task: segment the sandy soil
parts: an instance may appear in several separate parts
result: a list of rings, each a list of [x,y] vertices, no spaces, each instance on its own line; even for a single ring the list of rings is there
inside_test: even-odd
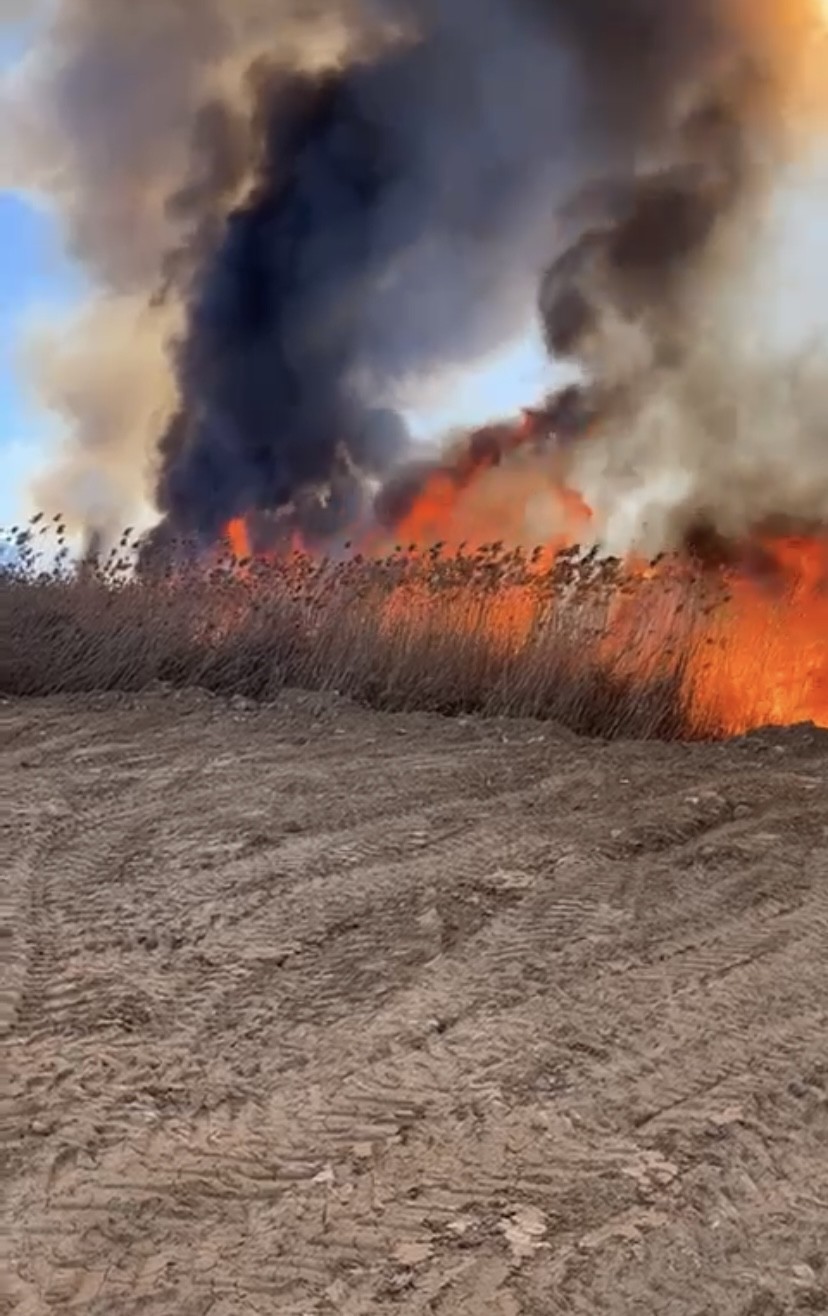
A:
[[[311,1316],[554,1316],[557,1312],[760,1316],[828,1310],[828,734],[802,728],[709,748],[584,742],[546,725],[374,715],[333,699],[288,694],[273,709],[163,692],[144,697],[8,702],[0,706],[4,979],[10,1097],[4,1108],[10,1282],[4,1310],[24,1316],[50,1312]]]

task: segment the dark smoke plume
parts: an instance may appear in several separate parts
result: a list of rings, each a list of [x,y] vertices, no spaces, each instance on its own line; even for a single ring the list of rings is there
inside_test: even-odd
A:
[[[715,5],[704,0],[670,13],[650,0],[618,5],[525,2],[490,4],[487,13],[459,4],[451,18],[422,4],[407,7],[414,35],[381,57],[317,78],[284,76],[261,67],[254,113],[261,145],[256,179],[247,202],[230,216],[218,245],[196,274],[187,329],[177,360],[181,407],[162,440],[158,503],[179,528],[213,538],[228,518],[247,511],[301,503],[306,490],[328,487],[337,461],[367,475],[384,476],[406,455],[403,426],[371,411],[370,392],[405,374],[424,372],[467,351],[492,314],[485,301],[516,262],[507,246],[521,237],[522,216],[539,179],[572,182],[559,168],[567,147],[553,121],[566,85],[568,131],[597,158],[621,159],[642,146],[658,147],[657,125],[669,116],[675,91],[721,48]],[[556,192],[544,185],[534,203],[553,246]],[[531,39],[547,58],[539,76],[536,54],[525,70],[519,62]],[[675,217],[668,213],[655,219],[664,229]]]
[[[779,0],[343,0],[335,5],[239,0],[231,17],[218,0],[171,6],[168,0],[110,0],[61,0],[54,29],[55,69],[42,92],[71,133],[73,163],[59,177],[77,182],[65,204],[72,239],[119,307],[148,302],[153,347],[162,335],[172,372],[172,401],[161,407],[151,450],[110,436],[111,407],[91,406],[75,387],[63,407],[78,412],[80,448],[96,465],[154,470],[154,499],[163,517],[156,544],[180,535],[209,543],[233,516],[291,509],[292,521],[312,539],[331,538],[363,515],[373,482],[409,487],[410,440],[392,402],[399,382],[465,363],[509,338],[537,299],[550,352],[574,360],[584,373],[583,395],[554,404],[571,415],[610,415],[635,424],[642,397],[685,369],[694,319],[688,310],[725,223],[751,196],[781,101],[780,67],[797,22],[812,14],[813,0],[789,0],[784,25],[774,18]],[[90,86],[120,94],[116,113],[91,115]],[[158,224],[130,240],[129,212],[151,205]]]

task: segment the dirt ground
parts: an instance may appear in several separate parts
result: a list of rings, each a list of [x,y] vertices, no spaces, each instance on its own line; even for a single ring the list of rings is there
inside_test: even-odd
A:
[[[587,742],[545,724],[372,714],[333,698],[286,693],[274,708],[161,691],[145,697],[89,697],[0,704],[3,993],[8,1099],[4,1107],[9,1313],[342,1316],[775,1315],[828,1310],[828,733],[802,727],[715,747]]]

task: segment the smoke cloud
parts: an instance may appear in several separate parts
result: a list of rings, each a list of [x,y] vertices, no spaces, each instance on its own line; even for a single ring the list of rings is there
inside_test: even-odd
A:
[[[805,143],[826,138],[826,40],[814,7],[803,6],[751,14],[734,10],[731,58],[715,63],[687,101],[675,100],[672,130],[656,162],[590,190],[590,199],[605,208],[602,219],[586,227],[547,272],[541,288],[540,307],[550,350],[581,366],[593,421],[590,441],[575,449],[569,475],[597,513],[595,523],[609,549],[621,551],[633,546],[652,552],[693,539],[700,526],[735,539],[779,521],[828,524],[828,322],[822,306],[822,340],[776,333],[782,281],[764,278],[775,256],[771,218],[790,173],[785,173]],[[828,175],[824,176],[811,225],[828,217]],[[804,322],[813,286],[797,307]]]
[[[18,22],[29,17],[31,9],[31,0],[0,0],[0,24]]]
[[[536,301],[551,354],[574,361],[584,378],[577,413],[590,418],[571,470],[615,536],[669,538],[703,514],[735,534],[766,514],[828,515],[822,371],[813,361],[797,375],[743,339],[748,303],[734,294],[749,269],[754,225],[780,168],[813,126],[820,65],[816,0],[347,0],[338,4],[275,0],[61,0],[41,53],[6,98],[14,149],[5,148],[4,172],[56,199],[71,250],[85,263],[99,296],[70,338],[39,344],[35,363],[46,395],[71,421],[65,456],[41,494],[100,529],[150,496],[162,514],[161,541],[176,533],[210,542],[236,514],[292,508],[308,536],[328,538],[360,518],[376,481],[411,490],[410,441],[393,405],[399,382],[469,362],[512,336]],[[641,486],[659,489],[657,527],[640,498]]]

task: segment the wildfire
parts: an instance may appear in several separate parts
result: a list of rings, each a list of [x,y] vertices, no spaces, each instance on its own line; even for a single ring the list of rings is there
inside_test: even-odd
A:
[[[226,535],[232,555],[239,561],[245,560],[251,556],[252,549],[246,521],[244,517],[239,517],[230,521],[226,529]]]
[[[448,634],[482,634],[493,653],[515,652],[532,643],[539,627],[557,625],[567,579],[578,579],[577,598],[583,641],[578,659],[646,687],[664,679],[679,682],[688,734],[736,735],[764,725],[786,725],[808,721],[828,728],[828,535],[761,539],[723,562],[701,565],[675,556],[650,564],[632,560],[580,575],[571,549],[589,523],[590,512],[579,496],[552,477],[544,494],[557,519],[557,529],[541,547],[523,557],[519,572],[487,572],[485,549],[479,571],[447,581],[439,568],[464,559],[491,540],[521,539],[515,517],[516,493],[537,495],[537,465],[531,475],[505,469],[487,486],[493,465],[487,460],[463,472],[442,470],[427,480],[394,533],[411,561],[430,557],[434,564],[433,584],[421,570],[412,582],[402,578],[382,601],[383,628],[405,634],[441,630]],[[227,526],[227,539],[236,558],[250,557],[251,543],[243,517]],[[551,591],[545,584],[551,575],[557,578]],[[439,539],[440,553],[426,548]]]
[[[763,544],[771,569],[771,578],[760,579],[735,569],[728,573],[729,600],[710,618],[702,647],[696,648],[685,680],[690,721],[712,723],[726,733],[738,733],[759,725],[782,725],[808,721],[828,727],[828,536],[821,538],[782,538]]]

